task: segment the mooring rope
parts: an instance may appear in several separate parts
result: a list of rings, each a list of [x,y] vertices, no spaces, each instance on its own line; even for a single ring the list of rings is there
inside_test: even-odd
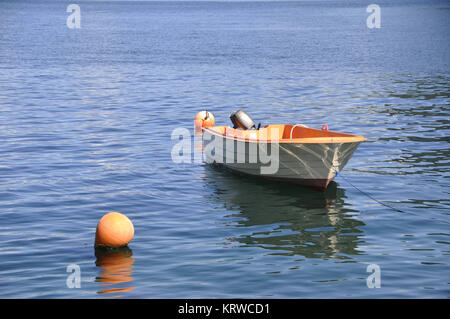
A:
[[[335,168],[336,176],[340,175],[339,176],[341,177],[348,183],[357,190],[369,198],[378,203],[395,211],[402,213],[408,213],[419,216],[419,215],[414,213],[405,211],[394,207],[380,201],[375,198],[371,195],[366,192],[363,191],[356,186],[352,183],[339,172],[336,167],[333,166],[334,170]],[[448,224],[450,224],[450,222],[445,221],[440,219],[435,219],[438,221]],[[420,216],[424,217],[421,215],[420,215]]]

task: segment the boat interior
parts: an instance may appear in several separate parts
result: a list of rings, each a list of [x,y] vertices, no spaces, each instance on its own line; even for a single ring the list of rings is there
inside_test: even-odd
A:
[[[215,135],[220,135],[226,138],[231,138],[237,140],[265,142],[292,143],[325,143],[348,142],[358,142],[366,140],[363,136],[358,136],[350,134],[310,128],[300,124],[294,125],[277,124],[275,125],[268,125],[258,129],[237,129],[226,126],[216,126],[207,128],[203,128]]]

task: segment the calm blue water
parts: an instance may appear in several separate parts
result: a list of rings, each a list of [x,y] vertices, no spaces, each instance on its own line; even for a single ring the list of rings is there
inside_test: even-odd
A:
[[[203,2],[77,2],[81,9],[81,30],[66,27],[68,1],[43,2],[0,1],[0,298],[223,298],[334,298],[359,297],[446,298],[450,296],[449,138],[450,120],[450,3],[446,1],[377,1],[381,8],[381,29],[366,28],[368,1],[246,2],[225,3]],[[325,123],[333,130],[363,135],[369,140],[361,145],[342,173],[324,194],[282,184],[250,180],[200,164],[176,164],[171,161],[171,131],[179,126],[193,130],[193,116],[205,108],[215,115],[217,124],[229,124],[228,114],[242,107],[259,123],[300,123],[319,128]],[[126,214],[135,224],[135,237],[128,250],[111,253],[94,252],[95,225],[104,214],[112,210]],[[76,263],[81,268],[81,288],[68,289],[66,267]],[[381,288],[367,288],[368,264],[381,266]],[[385,204],[405,212],[397,212],[374,201],[351,186],[346,180]]]

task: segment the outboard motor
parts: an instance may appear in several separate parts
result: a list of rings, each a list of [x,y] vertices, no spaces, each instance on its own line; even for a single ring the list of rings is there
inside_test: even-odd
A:
[[[251,130],[255,130],[256,128],[254,121],[252,119],[245,111],[241,110],[237,110],[230,115],[230,118],[234,126],[234,129]]]

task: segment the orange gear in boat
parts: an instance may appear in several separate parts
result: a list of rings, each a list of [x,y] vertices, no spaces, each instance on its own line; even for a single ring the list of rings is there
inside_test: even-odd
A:
[[[211,127],[215,125],[215,120],[213,114],[207,111],[202,111],[198,113],[197,113],[194,119],[194,123],[196,128],[209,127]]]

